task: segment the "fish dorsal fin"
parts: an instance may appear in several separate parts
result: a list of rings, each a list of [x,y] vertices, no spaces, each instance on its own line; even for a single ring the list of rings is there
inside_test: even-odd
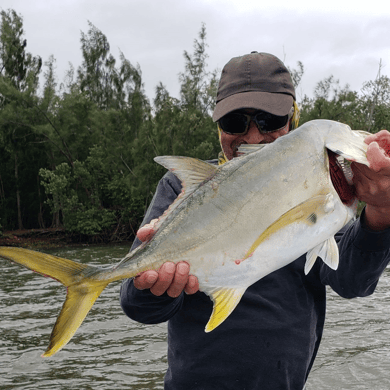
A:
[[[240,301],[243,295],[247,288],[226,288],[222,287],[214,290],[208,293],[211,297],[214,304],[212,313],[208,322],[205,328],[205,332],[210,332],[220,325],[233,311]]]
[[[262,149],[268,145],[269,144],[243,144],[238,147],[238,156],[243,156],[257,151]]]
[[[338,268],[339,260],[339,254],[338,247],[333,236],[327,240],[319,244],[308,252],[306,256],[306,261],[304,271],[306,275],[309,273],[315,262],[318,256],[332,269],[335,270]]]
[[[182,186],[182,191],[176,199],[160,217],[154,226],[154,230],[157,231],[170,213],[176,208],[204,182],[214,176],[218,170],[218,167],[204,161],[195,158],[176,156],[159,156],[154,158],[155,161],[169,170],[181,180]]]
[[[173,173],[181,180],[184,193],[187,194],[191,193],[203,182],[211,178],[218,171],[218,167],[204,161],[195,158],[176,156],[160,156],[153,158],[156,162],[168,169]]]

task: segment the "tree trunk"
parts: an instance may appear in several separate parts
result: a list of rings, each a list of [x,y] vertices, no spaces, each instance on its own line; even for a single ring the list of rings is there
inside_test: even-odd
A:
[[[15,172],[16,192],[17,207],[18,215],[18,228],[19,230],[23,230],[24,229],[22,221],[21,205],[20,196],[19,184],[18,169],[18,162],[17,151],[15,151]]]
[[[40,187],[39,174],[37,177],[37,184],[39,203],[39,208],[38,219],[38,223],[40,228],[43,229],[45,228],[45,224],[43,216],[43,205],[41,195]]]

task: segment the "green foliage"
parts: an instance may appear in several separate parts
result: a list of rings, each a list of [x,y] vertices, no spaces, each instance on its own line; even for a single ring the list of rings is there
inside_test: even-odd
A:
[[[304,66],[302,62],[300,61],[297,62],[298,69],[292,69],[289,67],[287,67],[291,75],[291,78],[295,89],[297,90],[298,87],[300,83],[304,73]]]
[[[40,57],[34,57],[29,53],[26,52],[27,41],[23,36],[24,33],[22,17],[13,10],[6,11],[2,10],[0,13],[1,17],[0,34],[0,75],[5,78],[11,81],[12,85],[18,90],[23,91],[31,87],[31,83],[37,84],[38,79],[37,77],[40,71],[42,64]]]
[[[143,88],[140,68],[134,66],[127,60],[121,51],[120,56],[121,63],[119,67],[116,67],[116,59],[110,52],[110,45],[105,35],[90,22],[87,34],[81,32],[81,47],[83,58],[82,66],[78,70],[78,84],[81,92],[84,92],[90,101],[94,102],[101,109],[123,109],[129,107],[136,111],[148,104],[147,100],[143,94]]]
[[[386,76],[381,76],[380,74],[382,66],[380,62],[378,74],[375,80],[366,82],[363,85],[362,92],[363,94],[361,99],[366,109],[366,130],[375,133],[383,129],[390,129],[390,119],[389,109],[390,95],[390,79]]]
[[[378,76],[376,80],[364,83],[362,90],[362,95],[350,90],[348,84],[343,88],[340,87],[338,80],[335,80],[333,76],[326,78],[318,83],[314,92],[314,98],[309,99],[306,95],[301,104],[301,117],[300,124],[315,119],[326,119],[333,120],[348,124],[353,129],[359,129],[375,133],[385,128],[390,129],[390,116],[389,112],[390,102],[390,80],[387,76]]]
[[[0,229],[55,227],[63,226],[70,233],[78,237],[109,240],[130,239],[137,228],[152,197],[158,182],[166,170],[152,160],[159,155],[174,155],[191,156],[206,160],[216,158],[220,149],[216,126],[211,117],[214,107],[218,81],[218,70],[208,71],[207,60],[206,28],[203,24],[191,52],[184,51],[184,70],[179,74],[180,98],[172,97],[161,81],[157,86],[152,108],[145,94],[140,66],[133,66],[121,51],[117,60],[111,52],[107,37],[96,27],[90,23],[87,33],[82,32],[80,41],[83,61],[76,71],[72,65],[65,79],[58,85],[55,73],[55,59],[52,55],[44,64],[42,89],[38,84],[42,61],[26,51],[27,41],[24,36],[22,17],[11,10],[1,12],[0,39],[0,222]],[[374,131],[389,127],[390,80],[379,73],[376,80],[364,83],[361,94],[339,86],[339,82],[331,76],[319,82],[312,100],[306,97],[300,102],[301,124],[311,119],[324,118],[348,123],[352,128]],[[304,74],[303,64],[299,62],[297,69],[290,70],[294,85],[298,86]]]
[[[204,114],[213,112],[218,83],[217,74],[217,70],[211,73],[207,71],[207,65],[206,61],[208,57],[206,50],[207,46],[206,41],[206,29],[203,23],[199,35],[199,40],[194,39],[194,50],[193,54],[190,54],[186,51],[184,51],[185,64],[185,72],[180,73],[179,77],[181,84],[181,104],[183,108],[200,110],[199,111]]]
[[[1,17],[0,32],[0,127],[1,130],[0,153],[2,157],[2,163],[0,170],[4,192],[8,196],[1,200],[2,205],[1,216],[7,227],[23,229],[24,224],[36,223],[36,219],[32,216],[40,214],[40,200],[38,188],[37,175],[38,166],[46,163],[41,142],[41,138],[34,133],[33,128],[41,119],[34,107],[35,107],[39,99],[37,95],[38,79],[42,63],[40,57],[34,57],[26,51],[27,41],[24,37],[22,18],[12,10],[0,12]],[[30,148],[31,143],[35,143],[36,148]]]
[[[61,212],[64,226],[67,231],[74,233],[85,235],[96,235],[112,228],[116,220],[114,211],[106,209],[102,207],[102,187],[104,187],[104,180],[98,180],[99,172],[94,170],[95,161],[90,162],[92,158],[83,163],[76,160],[73,170],[66,162],[61,164],[53,171],[46,169],[41,169],[40,174],[45,191],[50,197],[47,201],[53,213]],[[81,182],[84,191],[78,191],[78,186]]]

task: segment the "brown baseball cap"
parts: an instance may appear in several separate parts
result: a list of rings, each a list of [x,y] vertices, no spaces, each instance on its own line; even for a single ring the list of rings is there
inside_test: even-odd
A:
[[[243,56],[233,58],[226,64],[222,71],[217,94],[216,105],[213,115],[213,121],[216,122],[223,116],[232,111],[244,108],[251,108],[265,111],[275,115],[283,116],[288,114],[292,106],[295,99],[295,91],[289,71],[279,59],[273,55],[266,53],[253,52]]]

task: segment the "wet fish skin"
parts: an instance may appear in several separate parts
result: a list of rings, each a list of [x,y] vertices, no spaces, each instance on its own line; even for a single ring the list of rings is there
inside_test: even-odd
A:
[[[331,150],[344,158],[369,165],[366,157],[367,145],[363,142],[367,134],[353,131],[347,126],[337,122],[320,120],[310,122],[264,147],[247,147],[256,151],[244,152],[243,156],[218,167],[196,159],[181,157],[157,157],[156,161],[170,169],[183,181],[183,192],[157,223],[154,237],[131,252],[118,264],[112,267],[95,267],[41,253],[19,248],[0,247],[0,256],[18,263],[46,276],[50,276],[68,287],[67,297],[53,330],[48,348],[43,356],[51,356],[65,346],[82,322],[97,298],[109,283],[134,276],[148,269],[157,269],[166,261],[187,261],[190,265],[192,274],[197,276],[201,290],[210,296],[214,303],[213,312],[205,330],[211,331],[224,321],[234,309],[249,286],[266,275],[286,265],[307,252],[307,261],[304,272],[308,274],[318,255],[334,270],[338,263],[338,251],[333,235],[353,217],[356,210],[356,200],[346,204],[342,203],[330,178],[327,149]]]

